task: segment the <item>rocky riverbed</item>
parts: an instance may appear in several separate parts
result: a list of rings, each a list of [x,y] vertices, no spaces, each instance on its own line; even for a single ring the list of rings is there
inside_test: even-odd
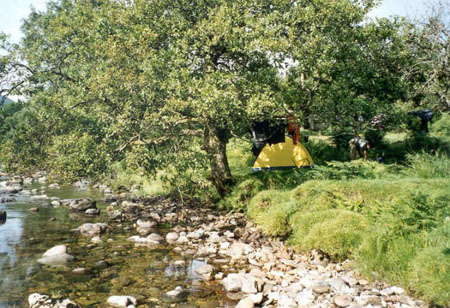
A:
[[[318,250],[306,255],[296,253],[278,239],[266,238],[242,213],[226,213],[197,203],[183,204],[169,197],[133,198],[127,193],[112,195],[107,187],[96,185],[105,193],[102,201],[87,197],[63,199],[42,193],[42,188],[27,189],[27,185],[37,182],[48,189],[46,176],[41,174],[32,179],[12,178],[3,176],[0,195],[14,200],[34,196],[34,207],[40,209],[32,215],[45,215],[46,221],[68,219],[71,223],[65,225],[61,235],[29,253],[32,260],[28,277],[31,281],[26,295],[29,307],[202,307],[356,307],[428,307],[424,303],[408,296],[403,289],[380,282],[368,282],[354,270],[352,262],[334,263]],[[55,218],[52,211],[59,211],[68,215]],[[59,185],[53,185],[53,189],[60,189]]]

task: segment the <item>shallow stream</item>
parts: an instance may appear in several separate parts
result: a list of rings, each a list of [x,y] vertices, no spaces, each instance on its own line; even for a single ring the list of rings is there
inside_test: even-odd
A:
[[[179,307],[192,308],[233,307],[235,302],[229,300],[217,284],[204,282],[193,271],[198,266],[203,265],[206,261],[183,257],[174,253],[171,247],[160,246],[155,248],[143,247],[136,247],[134,243],[127,240],[129,236],[137,234],[131,227],[131,223],[111,223],[102,215],[94,217],[71,213],[64,207],[54,208],[48,205],[50,201],[34,201],[24,197],[15,202],[0,204],[0,210],[7,210],[7,221],[0,226],[0,308],[27,307],[28,295],[35,292],[50,295],[56,298],[70,298],[84,307],[109,307],[105,304],[108,297],[112,295],[128,295],[136,297],[139,303],[138,307]],[[39,264],[35,261],[47,250],[56,245],[65,244],[69,253],[76,258],[66,267],[51,267]],[[86,222],[107,222],[113,230],[103,236],[100,243],[93,244],[90,237],[85,237],[71,230]],[[26,189],[37,188],[44,190],[49,197],[70,198],[90,197],[94,199],[102,198],[101,192],[93,189],[81,190],[70,188],[51,190],[44,186],[33,186]],[[177,286],[182,286],[190,292],[186,302],[174,305],[163,301],[163,293],[172,290]],[[174,260],[184,259],[186,266],[180,267],[172,266]],[[72,273],[74,268],[86,268],[84,273]],[[31,207],[39,207],[39,212],[30,212]],[[97,205],[103,212],[106,205],[101,203]],[[160,233],[164,236],[165,229],[160,229]]]

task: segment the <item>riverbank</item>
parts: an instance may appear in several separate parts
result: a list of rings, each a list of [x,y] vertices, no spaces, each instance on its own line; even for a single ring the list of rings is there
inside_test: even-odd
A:
[[[384,307],[427,307],[425,303],[408,297],[402,288],[391,287],[384,283],[367,281],[355,270],[350,261],[336,263],[318,251],[313,251],[309,254],[298,254],[278,239],[264,236],[260,229],[246,219],[245,214],[222,211],[195,203],[181,203],[169,197],[134,198],[125,192],[118,196],[107,193],[107,197],[97,204],[102,213],[95,218],[82,216],[73,221],[74,226],[81,226],[85,223],[107,223],[105,228],[84,228],[88,234],[69,233],[73,241],[61,238],[34,252],[32,258],[37,261],[43,253],[54,245],[65,245],[68,253],[75,258],[64,267],[37,266],[36,275],[59,276],[59,280],[39,284],[28,292],[47,294],[54,298],[69,298],[84,307],[109,307],[107,303],[110,296],[129,296],[137,300],[136,307],[228,307],[361,307],[369,305]],[[47,196],[37,208],[47,208],[52,196]],[[33,295],[33,307],[39,307],[39,296]],[[75,292],[68,289],[69,281]],[[33,215],[40,215],[45,211],[41,210]],[[62,285],[58,293],[58,282]],[[70,214],[77,216],[73,209]],[[124,301],[129,306],[132,301]],[[60,230],[64,233],[71,230]]]

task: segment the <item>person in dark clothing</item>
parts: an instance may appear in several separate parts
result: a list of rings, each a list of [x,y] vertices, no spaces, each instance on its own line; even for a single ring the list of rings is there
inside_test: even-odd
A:
[[[365,139],[358,137],[360,136],[356,136],[350,140],[349,143],[351,151],[351,156],[352,160],[357,158],[357,153],[359,153],[360,157],[366,160],[368,159],[368,150],[370,149],[370,145],[368,141]]]

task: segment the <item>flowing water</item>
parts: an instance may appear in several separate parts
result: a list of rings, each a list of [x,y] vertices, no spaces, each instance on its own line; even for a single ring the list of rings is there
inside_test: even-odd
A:
[[[137,234],[131,230],[131,223],[111,224],[112,230],[102,237],[102,243],[92,244],[91,238],[82,236],[71,230],[86,222],[109,222],[102,216],[91,218],[83,215],[70,213],[66,207],[54,208],[48,206],[49,201],[33,201],[24,197],[17,202],[0,204],[0,210],[6,210],[8,216],[6,222],[0,226],[0,308],[13,307],[27,307],[28,295],[35,292],[50,295],[55,298],[70,298],[84,307],[106,307],[106,299],[112,295],[130,295],[136,297],[139,303],[138,307],[174,307],[162,300],[164,293],[180,285],[189,291],[188,301],[176,307],[230,307],[234,305],[222,292],[220,287],[213,282],[209,284],[201,281],[194,271],[197,266],[203,265],[204,261],[182,257],[173,253],[170,247],[137,247],[126,238]],[[76,258],[66,267],[52,267],[41,265],[36,262],[48,248],[62,244],[66,245],[69,253]],[[46,190],[47,195],[62,198],[70,198],[89,197],[99,200],[101,193],[96,190],[80,190],[67,188],[58,190]],[[173,267],[172,262],[183,258],[186,262],[184,267]],[[71,270],[82,267],[86,269],[85,273],[75,274]],[[35,213],[28,210],[33,207],[39,207],[39,211]],[[100,203],[98,207],[102,210],[106,207]]]

